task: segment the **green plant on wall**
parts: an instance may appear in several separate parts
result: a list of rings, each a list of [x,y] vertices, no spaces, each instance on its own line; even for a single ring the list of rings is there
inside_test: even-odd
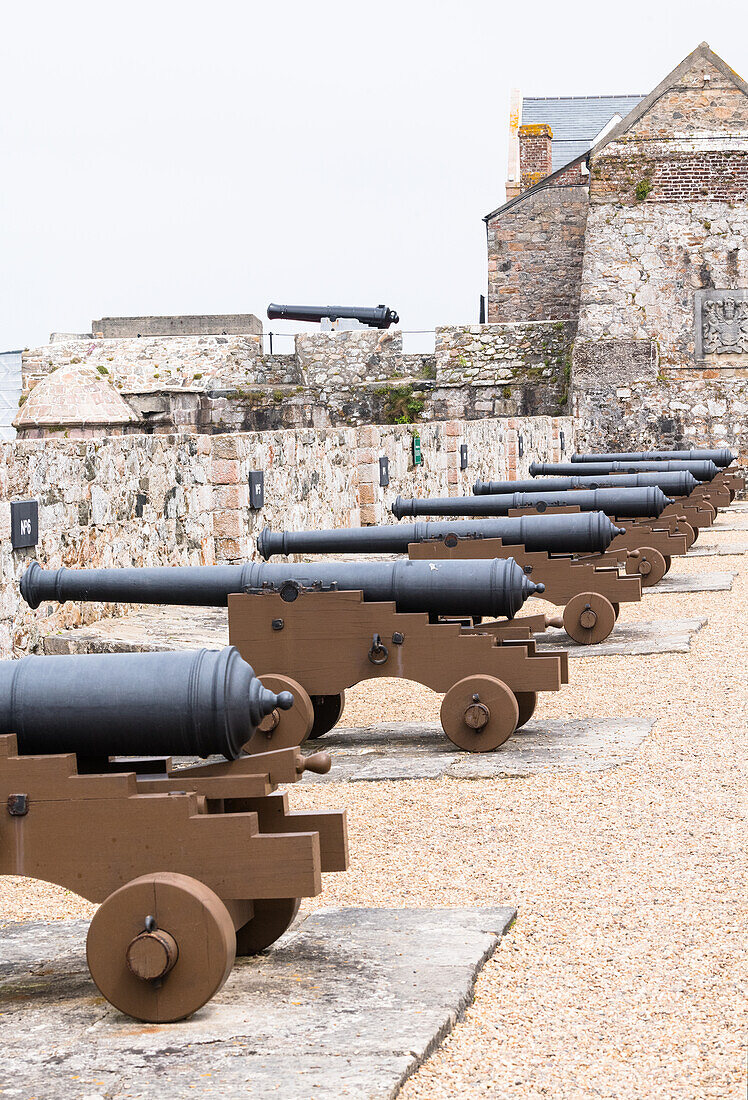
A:
[[[647,178],[642,178],[636,185],[634,193],[637,201],[641,202],[645,200],[652,190],[653,186],[651,179]]]
[[[422,413],[425,403],[424,398],[414,392],[414,388],[411,384],[402,386],[387,386],[376,389],[375,394],[384,398],[383,405],[383,415],[386,423],[397,424],[409,424],[415,422]]]

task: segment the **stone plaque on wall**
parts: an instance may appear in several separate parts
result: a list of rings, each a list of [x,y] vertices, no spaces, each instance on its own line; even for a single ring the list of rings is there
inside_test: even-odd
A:
[[[710,356],[730,358],[745,356],[748,360],[748,289],[734,289],[728,290],[711,289],[695,291],[695,358],[700,361]]]

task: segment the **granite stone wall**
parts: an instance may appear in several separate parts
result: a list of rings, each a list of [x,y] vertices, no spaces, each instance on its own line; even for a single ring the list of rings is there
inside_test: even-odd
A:
[[[570,363],[571,348],[575,332],[575,323],[567,321],[544,321],[507,324],[472,325],[439,327],[436,333],[436,383],[490,384],[509,385],[529,379],[539,385],[563,384],[565,370]]]
[[[488,271],[488,322],[495,323],[577,318],[588,206],[588,188],[579,183],[559,186],[550,185],[516,199],[487,221]]]
[[[574,387],[573,410],[577,445],[582,450],[637,450],[712,447],[729,447],[739,454],[741,464],[748,467],[748,370],[739,378],[721,379],[712,377],[715,372],[692,370],[682,376],[668,371],[668,377],[651,378],[631,377],[614,388],[605,385]]]
[[[214,435],[122,436],[75,442],[58,438],[0,444],[0,656],[21,655],[38,650],[41,636],[127,609],[95,604],[45,604],[33,613],[20,598],[18,581],[34,557],[45,567],[82,567],[207,564],[242,561],[255,555],[256,538],[262,527],[346,526],[392,520],[388,507],[397,495],[468,493],[475,478],[526,476],[532,458],[549,459],[571,455],[574,445],[571,419],[538,417],[429,424]],[[33,498],[39,501],[39,543],[34,549],[13,551],[10,544],[10,501]],[[265,472],[265,507],[258,512],[249,510],[248,475],[253,469]],[[390,458],[390,486],[379,486],[379,456]],[[412,443],[416,430],[420,437],[424,465],[414,467]],[[460,470],[460,443],[468,445],[468,468]]]

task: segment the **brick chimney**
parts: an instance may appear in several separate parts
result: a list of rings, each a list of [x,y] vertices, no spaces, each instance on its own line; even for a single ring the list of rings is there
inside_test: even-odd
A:
[[[536,184],[552,172],[552,160],[551,145],[553,137],[551,127],[547,124],[520,125],[519,132],[520,189],[522,193]]]

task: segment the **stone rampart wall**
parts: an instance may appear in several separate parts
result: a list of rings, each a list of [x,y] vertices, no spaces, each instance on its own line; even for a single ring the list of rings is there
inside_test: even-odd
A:
[[[532,458],[548,460],[571,454],[574,446],[571,419],[537,417],[459,423],[454,421],[419,426],[424,466],[412,465],[412,425],[217,435],[122,436],[75,442],[56,439],[0,443],[0,656],[21,655],[38,649],[40,636],[117,612],[120,608],[92,604],[44,605],[33,613],[20,598],[18,581],[34,557],[45,567],[82,567],[207,564],[239,561],[255,556],[256,538],[263,527],[347,526],[392,520],[387,508],[397,495],[468,494],[475,477],[525,476]],[[39,544],[32,551],[10,549],[10,501],[31,498],[39,500]],[[248,475],[251,470],[264,470],[266,504],[261,511],[249,511]],[[379,456],[390,460],[390,485],[379,487]],[[468,468],[460,471],[460,443],[468,444]]]
[[[571,348],[575,331],[575,323],[567,321],[546,321],[480,325],[440,327],[436,332],[436,383],[482,384],[491,383],[506,386],[534,381],[536,385],[563,388],[565,374],[570,366]]]

